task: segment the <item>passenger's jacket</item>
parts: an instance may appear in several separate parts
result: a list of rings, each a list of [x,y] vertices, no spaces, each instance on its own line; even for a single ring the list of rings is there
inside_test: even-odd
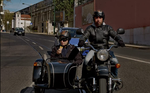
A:
[[[70,60],[73,60],[73,63],[77,65],[80,65],[82,62],[82,56],[78,49],[76,49],[78,48],[73,45],[70,44],[65,47],[63,49],[61,54],[57,54],[57,50],[59,49],[60,45],[54,46],[52,49],[51,55],[50,53],[51,58],[59,58],[57,59],[62,58]]]
[[[84,35],[79,39],[84,41],[88,39],[90,39],[88,40],[92,43],[90,44],[104,44],[102,45],[106,48],[108,48],[108,42],[110,38],[109,37],[109,36],[113,38],[114,40],[119,41],[117,40],[122,40],[122,38],[118,35],[117,35],[116,31],[112,30],[114,29],[108,25],[102,25],[98,27],[97,27],[93,24],[89,26],[88,26],[84,32]]]

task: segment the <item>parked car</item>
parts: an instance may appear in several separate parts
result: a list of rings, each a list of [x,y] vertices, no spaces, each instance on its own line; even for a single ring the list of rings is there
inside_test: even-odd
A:
[[[13,27],[10,31],[10,33],[13,33],[15,29]]]
[[[2,32],[6,32],[6,30],[2,30]]]
[[[15,34],[20,35],[24,36],[25,34],[25,32],[23,28],[16,27],[14,31],[14,35],[17,35]]]

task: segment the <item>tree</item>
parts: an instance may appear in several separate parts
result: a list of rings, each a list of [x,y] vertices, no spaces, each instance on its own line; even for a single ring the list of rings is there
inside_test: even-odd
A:
[[[6,2],[5,1],[9,2],[7,1],[12,1],[10,0],[0,0],[0,2],[2,1]]]
[[[11,29],[13,16],[14,16],[14,13],[5,12],[4,15],[3,21],[5,26],[5,28],[7,31]],[[7,27],[7,21],[9,21],[8,28]]]
[[[74,0],[55,0],[56,10],[57,11],[63,11],[64,9],[65,13],[65,20],[68,21],[73,21],[73,17],[74,7]]]
[[[0,1],[0,5],[2,2],[1,1],[6,2],[12,1],[10,0],[0,0]]]

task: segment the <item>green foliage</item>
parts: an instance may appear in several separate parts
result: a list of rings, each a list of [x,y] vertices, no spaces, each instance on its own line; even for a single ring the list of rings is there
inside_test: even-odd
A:
[[[1,4],[1,1],[6,2],[10,2],[12,0],[0,0],[0,2]]]
[[[65,13],[65,20],[69,21],[73,21],[73,17],[74,7],[74,0],[55,0],[56,10],[57,11],[63,11],[64,9]]]
[[[6,30],[8,30],[10,30],[12,25],[12,21],[14,14],[15,13],[11,13],[5,12],[3,20],[5,27]],[[7,28],[7,21],[9,21],[8,28],[8,29]]]
[[[11,0],[0,0],[0,5],[2,2],[3,1],[3,5],[6,6],[6,2],[10,2]]]

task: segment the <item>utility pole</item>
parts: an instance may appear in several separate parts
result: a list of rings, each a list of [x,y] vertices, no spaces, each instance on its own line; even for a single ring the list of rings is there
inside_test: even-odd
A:
[[[55,18],[55,0],[54,1],[54,35],[55,33],[55,23],[56,25]]]

